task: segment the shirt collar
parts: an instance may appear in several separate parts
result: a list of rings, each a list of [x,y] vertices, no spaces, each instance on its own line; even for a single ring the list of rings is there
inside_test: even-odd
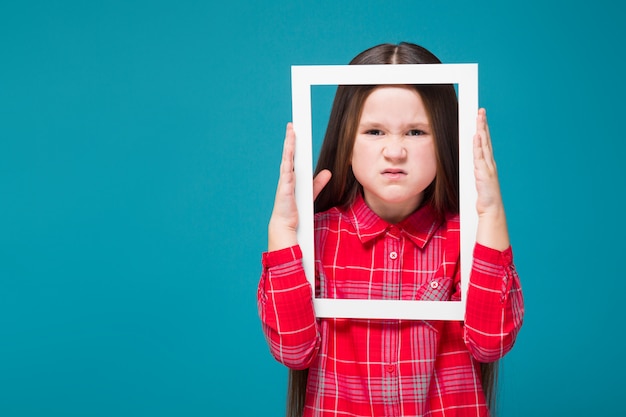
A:
[[[380,236],[394,228],[406,236],[419,247],[423,248],[435,232],[441,223],[437,218],[436,214],[433,208],[429,205],[421,207],[404,220],[396,224],[392,224],[382,219],[368,207],[362,196],[358,194],[354,202],[349,208],[348,213],[355,226],[357,234],[362,243],[366,243]]]

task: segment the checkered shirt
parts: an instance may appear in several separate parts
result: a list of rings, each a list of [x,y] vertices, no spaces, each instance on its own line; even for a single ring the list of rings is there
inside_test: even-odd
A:
[[[301,249],[297,246],[262,254],[263,270],[258,289],[259,313],[271,353],[279,362],[292,369],[309,369],[304,416],[489,416],[480,380],[480,363],[498,360],[512,348],[523,319],[523,301],[519,278],[513,264],[512,250],[498,251],[476,244],[467,298],[465,321],[316,319],[312,302],[312,289],[303,272]],[[359,196],[350,208],[344,210],[335,208],[315,216],[316,297],[339,298],[425,300],[458,300],[460,296],[459,267],[459,216],[449,216],[444,222],[438,221],[430,207],[423,207],[400,223],[391,224],[378,217]]]

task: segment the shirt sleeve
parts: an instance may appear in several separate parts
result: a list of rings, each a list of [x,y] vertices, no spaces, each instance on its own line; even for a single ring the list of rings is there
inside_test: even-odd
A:
[[[478,362],[492,362],[501,358],[512,348],[523,321],[524,307],[522,292],[519,277],[513,263],[513,255],[511,247],[503,251],[495,250],[476,243],[474,251],[474,257],[468,290],[464,330],[464,340],[469,350]]]
[[[292,247],[270,252],[263,253],[262,258],[263,269],[258,287],[257,296],[258,310],[265,336],[272,354],[279,362],[292,369],[303,369],[308,368],[314,359],[319,348],[320,340],[319,332],[313,306],[311,285],[306,279],[302,264],[302,252],[298,245]]]

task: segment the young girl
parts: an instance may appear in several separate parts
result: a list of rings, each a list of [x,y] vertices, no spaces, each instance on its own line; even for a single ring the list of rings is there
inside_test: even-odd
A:
[[[290,369],[288,416],[489,416],[495,393],[495,363],[512,348],[523,319],[523,300],[518,276],[514,267],[485,110],[481,108],[477,116],[477,129],[474,139],[474,157],[479,221],[464,321],[370,320],[316,319],[312,302],[312,290],[304,274],[296,233],[298,219],[293,168],[295,133],[288,123],[273,213],[268,226],[268,251],[263,254],[263,270],[258,289],[259,313],[272,355]],[[423,300],[458,300],[460,296],[459,271],[458,163],[458,128],[456,96],[453,85],[384,86],[338,86],[314,180],[315,220],[316,293],[318,297]],[[359,54],[349,64],[418,64],[441,63],[432,53],[412,43],[378,45]]]

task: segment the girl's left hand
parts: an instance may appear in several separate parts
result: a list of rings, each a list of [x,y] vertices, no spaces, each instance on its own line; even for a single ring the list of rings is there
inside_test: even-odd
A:
[[[491,212],[502,210],[502,201],[495,160],[493,154],[491,139],[486,117],[486,110],[482,108],[478,111],[477,122],[477,131],[474,137],[473,158],[474,156],[474,171],[478,196],[476,206],[479,216],[487,215]]]
[[[504,209],[491,140],[485,109],[481,108],[478,113],[477,120],[477,129],[474,139],[473,153],[474,161],[474,171],[476,183],[477,195],[476,207],[479,218],[477,242],[492,248],[503,250],[509,246],[509,240]]]

